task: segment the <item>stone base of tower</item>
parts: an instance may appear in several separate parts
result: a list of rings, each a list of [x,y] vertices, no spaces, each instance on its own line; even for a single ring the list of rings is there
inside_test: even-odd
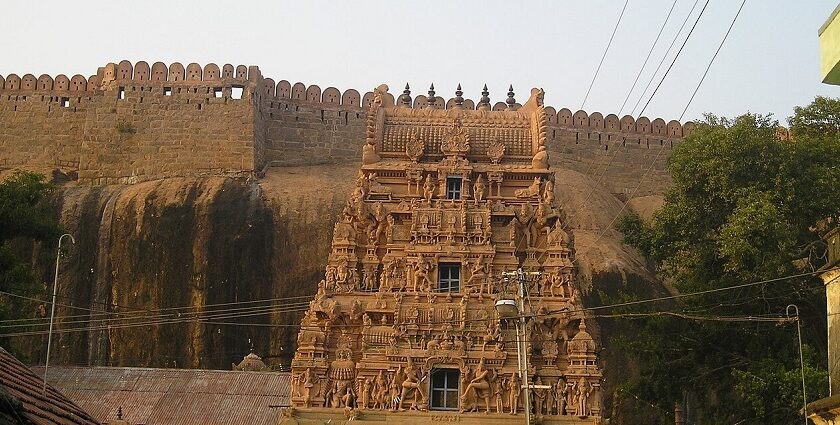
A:
[[[525,415],[521,413],[516,415],[492,413],[465,413],[442,411],[428,411],[424,412],[414,411],[393,412],[385,410],[365,410],[355,411],[351,413],[329,408],[300,408],[284,412],[283,416],[277,424],[282,425],[321,425],[325,423],[345,423],[351,416],[354,422],[377,424],[409,425],[420,424],[458,423],[468,425],[494,425],[525,424]],[[564,415],[560,416],[532,416],[531,424],[556,425],[594,425],[603,423],[600,417],[580,417]]]

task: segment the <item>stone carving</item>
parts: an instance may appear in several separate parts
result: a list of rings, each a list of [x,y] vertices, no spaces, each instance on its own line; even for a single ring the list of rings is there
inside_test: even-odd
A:
[[[474,184],[473,191],[474,195],[475,205],[477,205],[482,202],[483,202],[485,189],[486,187],[485,182],[483,176],[479,175],[476,180]]]
[[[532,168],[539,170],[546,170],[550,168],[549,161],[549,157],[547,152],[545,146],[539,146],[538,151],[534,156],[532,160]]]
[[[420,383],[421,378],[419,372],[415,368],[411,357],[409,357],[406,366],[403,372],[404,378],[401,385],[402,389],[400,395],[399,410],[405,410],[404,403],[409,400],[409,396],[413,396],[413,399],[410,403],[409,410],[425,410],[426,401],[422,386]],[[397,375],[399,377],[399,369]]]
[[[470,151],[469,133],[462,126],[462,121],[457,117],[450,128],[444,136],[441,142],[441,150],[445,155],[462,157]]]
[[[475,371],[474,376],[466,386],[461,397],[461,412],[468,411],[478,411],[478,406],[477,399],[484,399],[486,413],[490,413],[491,405],[492,390],[491,383],[492,379],[491,372],[486,368],[484,356],[482,357]],[[471,395],[477,400],[470,406],[466,406],[466,401]]]
[[[431,203],[432,198],[434,197],[434,193],[436,188],[436,186],[430,174],[427,174],[424,180],[423,188],[423,192],[424,198],[427,203]]]
[[[338,358],[330,364],[328,376],[330,380],[330,388],[325,396],[326,401],[330,405],[324,407],[352,407],[353,395],[353,381],[355,378],[355,364],[350,358],[352,352],[347,348],[342,348],[337,351]]]
[[[540,177],[534,177],[533,183],[529,187],[525,189],[519,189],[515,191],[516,198],[524,199],[528,199],[538,197],[540,193]]]
[[[546,117],[538,88],[523,108],[504,111],[472,110],[465,99],[460,108],[411,108],[404,96],[396,108],[383,85],[364,97],[369,106],[362,166],[335,229],[323,279],[318,283],[315,297],[302,320],[292,371],[291,402],[296,409],[345,409],[345,417],[359,418],[360,409],[379,409],[386,418],[406,410],[426,411],[453,407],[449,400],[444,407],[439,387],[432,386],[446,373],[461,410],[518,414],[524,377],[518,371],[512,328],[495,316],[494,301],[506,293],[517,293],[518,287],[513,280],[503,281],[501,273],[523,268],[528,274],[529,310],[536,315],[526,324],[526,352],[534,361],[528,373],[552,387],[531,389],[538,420],[547,415],[583,413],[600,417],[599,370],[594,339],[587,331],[574,278],[573,241],[563,228],[561,205],[556,204],[554,176],[544,155]],[[547,314],[568,307],[568,315]],[[425,357],[424,365],[413,363]]]
[[[425,143],[421,140],[419,140],[418,132],[412,132],[409,139],[406,143],[405,152],[409,159],[414,162],[417,163],[423,155],[425,148]]]
[[[509,407],[509,413],[514,416],[517,412],[519,407],[519,400],[522,386],[519,374],[518,372],[511,373],[511,377],[508,381]]]
[[[538,375],[534,383],[534,388],[533,392],[535,404],[535,413],[538,415],[542,415],[546,414],[546,407],[547,389],[539,387],[543,385],[541,376],[540,378]]]
[[[495,165],[499,164],[504,155],[505,151],[505,145],[497,140],[489,145],[487,149],[487,156],[491,159],[491,163]]]
[[[556,404],[556,415],[565,415],[566,400],[568,396],[568,388],[565,381],[561,377],[553,388],[554,392],[554,396]]]

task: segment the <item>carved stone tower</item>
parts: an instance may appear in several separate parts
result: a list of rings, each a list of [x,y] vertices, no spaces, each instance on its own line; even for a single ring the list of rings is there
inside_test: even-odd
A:
[[[546,423],[596,423],[601,416],[601,377],[595,341],[588,332],[574,275],[570,243],[554,193],[555,184],[545,147],[546,127],[542,89],[532,89],[530,99],[517,110],[511,89],[508,110],[491,112],[486,91],[475,111],[461,104],[442,110],[438,98],[416,99],[413,109],[408,86],[395,105],[384,84],[376,89],[368,115],[362,164],[354,190],[335,229],[325,278],[302,321],[292,368],[293,379],[291,399],[296,417],[341,412],[357,418],[387,416],[389,422],[404,417],[406,423],[469,419],[471,411],[494,413],[474,417],[494,421],[523,413],[522,383],[526,380],[517,374],[517,329],[497,317],[493,302],[516,292],[519,283],[505,274],[521,268],[528,273],[526,312],[529,318],[524,341],[530,364],[528,381],[536,384],[531,391],[533,415]]]

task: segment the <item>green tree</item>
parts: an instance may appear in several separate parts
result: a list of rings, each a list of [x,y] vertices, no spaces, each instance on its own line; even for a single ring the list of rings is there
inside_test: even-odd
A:
[[[683,294],[812,272],[820,266],[820,224],[840,213],[840,100],[817,98],[810,106],[795,109],[795,116],[790,119],[792,140],[778,131],[778,122],[769,117],[747,114],[731,120],[710,115],[675,149],[669,161],[674,184],[666,194],[664,207],[647,223],[630,214],[618,223],[626,242],[639,248],[655,265],[659,276]],[[783,424],[801,421],[798,411],[802,406],[799,354],[795,325],[766,322],[728,322],[728,317],[782,317],[788,304],[796,304],[801,311],[808,393],[811,400],[825,395],[827,389],[825,307],[823,285],[817,276],[809,275],[682,299],[658,308],[719,320],[690,320],[673,317],[657,317],[629,325],[638,327],[632,338],[622,337],[620,345],[640,358],[640,374],[621,385],[669,409],[676,400],[693,400],[697,423]]]
[[[45,182],[42,175],[26,172],[18,172],[0,183],[0,291],[28,297],[32,297],[42,294],[44,289],[34,271],[32,263],[20,255],[28,246],[31,253],[32,243],[45,243],[49,246],[54,246],[56,238],[62,231],[57,218],[56,210],[50,201],[53,189],[51,185]],[[0,324],[9,319],[20,319],[23,312],[32,311],[32,303],[20,298],[0,293]],[[8,340],[0,337],[0,345],[8,347]]]

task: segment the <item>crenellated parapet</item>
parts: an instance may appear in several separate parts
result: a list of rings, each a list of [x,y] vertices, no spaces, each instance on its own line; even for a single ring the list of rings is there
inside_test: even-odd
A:
[[[176,175],[257,173],[269,166],[356,161],[361,151],[366,129],[366,113],[375,101],[375,91],[320,86],[265,77],[257,66],[225,64],[171,63],[122,60],[101,66],[94,75],[63,75],[9,74],[0,78],[0,166],[69,169],[90,183],[131,182]],[[558,166],[579,171],[607,184],[614,193],[629,192],[644,170],[653,165],[649,183],[644,184],[639,195],[661,192],[669,180],[666,161],[671,148],[690,132],[694,124],[656,118],[622,116],[547,106],[540,109],[543,145]],[[486,89],[468,96],[458,87],[452,96],[443,96],[432,87],[414,95],[406,84],[405,90],[382,94],[384,103],[406,110],[434,110],[433,114],[444,115],[463,111],[515,113],[524,107],[517,99],[513,88],[493,97]],[[155,146],[153,155],[140,149],[128,154],[98,155],[103,140],[117,139],[113,149],[123,148],[130,135],[134,143],[143,141]],[[244,149],[251,160],[222,161],[221,151],[241,155]],[[157,145],[177,137],[180,151],[173,156],[160,154],[177,148]],[[202,151],[195,161],[182,161],[188,150]],[[85,160],[82,145],[95,160]],[[492,135],[476,134],[476,140],[483,140]],[[200,159],[209,165],[197,169]],[[113,134],[118,126],[125,132]],[[151,166],[136,165],[151,161]]]

